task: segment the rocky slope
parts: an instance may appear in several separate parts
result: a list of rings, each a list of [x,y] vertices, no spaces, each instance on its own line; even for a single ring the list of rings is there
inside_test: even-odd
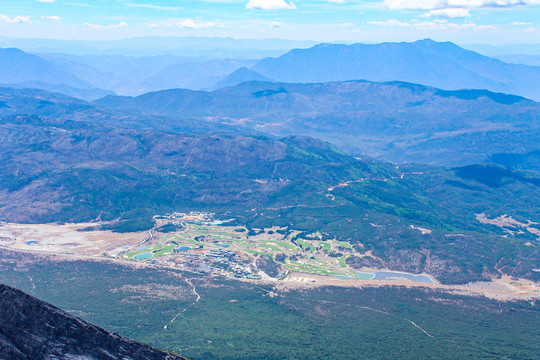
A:
[[[0,283],[0,358],[16,360],[63,359],[92,360],[180,360],[185,358],[156,350],[147,345],[141,344],[83,321],[47,303],[41,301],[23,292]]]

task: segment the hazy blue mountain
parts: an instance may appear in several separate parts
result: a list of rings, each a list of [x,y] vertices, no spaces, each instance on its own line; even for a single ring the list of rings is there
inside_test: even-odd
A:
[[[243,67],[228,75],[214,85],[211,89],[218,89],[231,86],[234,86],[247,81],[274,81],[256,72],[245,67]]]
[[[34,55],[26,53],[18,49],[12,48],[7,49],[0,49],[0,83],[19,83],[29,81],[36,81],[54,84],[61,84],[77,88],[93,88],[90,84],[82,80],[60,66]]]
[[[534,44],[527,44],[524,43],[520,44],[500,44],[496,45],[490,44],[460,44],[463,48],[478,52],[483,54],[487,56],[491,56],[495,57],[499,55],[505,54],[512,55],[540,55],[540,43]]]
[[[427,85],[449,90],[473,88],[520,95],[536,100],[540,100],[540,67],[533,67],[524,65],[510,64],[469,51],[449,42],[437,42],[428,39],[409,43],[356,44],[352,45],[321,44],[308,49],[295,49],[277,58],[266,58],[251,68],[263,75],[284,82],[300,82],[304,83],[352,80],[363,79],[373,81],[391,81],[396,80]]]
[[[36,89],[45,90],[51,93],[58,93],[87,101],[91,101],[110,95],[116,95],[113,91],[96,88],[86,89],[76,88],[62,84],[52,84],[39,81],[26,81],[21,83],[11,84],[0,84],[0,86],[19,89]]]
[[[149,91],[178,88],[184,88],[196,90],[210,88],[217,82],[224,77],[242,67],[251,66],[257,62],[256,60],[246,60],[225,59],[221,60],[215,60],[191,62],[185,62],[172,65],[149,77],[143,83],[145,88]]]
[[[78,74],[80,78],[92,84],[93,86],[111,90],[118,94],[125,95],[138,95],[148,91],[145,87],[143,83],[145,79],[156,74],[165,68],[174,64],[191,61],[202,61],[207,59],[184,58],[170,55],[162,56],[133,57],[117,55],[85,55],[55,54],[39,54],[43,57],[52,61],[72,73]]]
[[[267,56],[278,56],[294,48],[303,48],[313,46],[317,42],[279,39],[241,39],[210,37],[139,37],[119,40],[101,41],[40,39],[31,38],[25,39],[18,38],[0,37],[0,46],[7,47],[16,47],[27,51],[45,53],[66,53],[82,55],[117,55],[138,56],[159,55],[198,56],[213,58],[242,57],[247,58],[255,57],[260,58]]]
[[[175,88],[186,88],[196,90],[206,88],[210,88],[222,79],[239,68],[255,64],[258,60],[215,59],[201,58],[187,58],[169,55],[159,56],[133,57],[114,55],[92,55],[78,56],[66,54],[44,54],[42,56],[74,74],[78,74],[84,80],[96,87],[111,90],[118,94],[125,95],[139,95],[147,92]],[[259,80],[269,80],[262,76]]]
[[[540,55],[495,55],[494,57],[500,60],[508,63],[521,64],[532,66],[540,66]]]
[[[176,119],[168,117],[148,115],[144,116],[129,114],[119,111],[110,110],[92,103],[58,93],[50,93],[44,90],[3,88],[0,87],[0,117],[26,115],[57,119],[59,121],[85,121],[91,123],[148,131],[155,130],[177,133],[206,133],[210,132],[219,133],[252,134],[259,133],[246,127],[222,123],[211,122],[200,119]]]
[[[37,55],[29,54],[17,49],[0,50],[0,84],[12,84],[16,87],[36,85],[36,89],[43,89],[89,100],[93,100],[105,96],[107,92],[102,92],[101,97],[95,89],[104,89],[122,95],[139,95],[147,92],[175,88],[203,89],[211,87],[226,76],[238,69],[245,66],[252,66],[258,60],[247,60],[225,59],[210,60],[205,58],[184,58],[170,55],[161,56],[132,57],[116,55],[96,55],[78,56],[66,54],[47,54]],[[75,91],[74,89],[92,89],[92,92]],[[55,88],[44,84],[57,85],[63,85]]]
[[[455,165],[485,161],[491,153],[521,153],[538,149],[540,105],[522,97],[479,90],[446,91],[424,86],[400,82],[376,83],[365,81],[350,81],[315,84],[293,84],[258,82],[248,82],[210,92],[175,89],[145,94],[137,97],[127,97],[109,96],[96,101],[98,105],[132,114],[166,116],[180,118],[196,118],[222,123],[246,126],[256,130],[280,136],[295,134],[308,135],[329,141],[348,152],[366,154],[384,160],[396,162],[414,162]]]

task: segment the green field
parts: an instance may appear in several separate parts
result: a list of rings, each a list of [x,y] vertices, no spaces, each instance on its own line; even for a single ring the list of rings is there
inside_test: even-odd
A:
[[[352,255],[358,255],[350,244],[333,240],[307,240],[295,238],[299,232],[291,231],[285,234],[276,233],[273,229],[259,229],[256,236],[249,236],[247,232],[234,231],[239,227],[216,225],[200,225],[188,223],[181,232],[167,235],[157,244],[152,244],[150,249],[136,249],[124,255],[126,259],[133,260],[136,255],[151,251],[153,260],[165,255],[172,254],[174,249],[178,247],[200,248],[209,249],[220,248],[220,245],[228,245],[228,250],[253,256],[267,256],[274,259],[279,255],[289,258],[302,257],[301,264],[295,260],[287,260],[284,267],[292,271],[321,275],[350,275],[352,271],[345,262]],[[340,251],[341,257],[332,257],[328,255]],[[320,238],[320,234],[314,234],[314,238]]]

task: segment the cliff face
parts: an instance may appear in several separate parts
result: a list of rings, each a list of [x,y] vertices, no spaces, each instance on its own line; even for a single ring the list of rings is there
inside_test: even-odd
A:
[[[0,284],[0,359],[26,360],[51,359],[66,359],[89,360],[97,359],[110,360],[120,359],[125,360],[175,360],[184,358],[156,350],[147,345],[141,344],[83,321],[51,305],[41,301],[19,290]]]

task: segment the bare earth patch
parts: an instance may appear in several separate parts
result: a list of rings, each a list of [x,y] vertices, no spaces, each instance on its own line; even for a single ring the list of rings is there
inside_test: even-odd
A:
[[[148,236],[147,232],[119,234],[108,231],[77,231],[96,225],[95,223],[65,224],[66,225],[48,224],[26,224],[0,223],[0,246],[7,247],[11,249],[27,250],[60,254],[74,254],[86,256],[101,256],[105,254],[109,256],[114,256],[118,253],[138,244]]]
[[[540,229],[531,225],[539,225],[540,223],[529,220],[525,223],[518,221],[509,215],[505,214],[493,219],[489,219],[486,214],[482,213],[480,214],[476,214],[476,219],[484,224],[489,224],[494,225],[503,229],[507,232],[512,234],[515,232],[509,228],[515,229],[515,231],[522,231],[520,228],[526,229],[529,232],[537,236],[540,241]]]

